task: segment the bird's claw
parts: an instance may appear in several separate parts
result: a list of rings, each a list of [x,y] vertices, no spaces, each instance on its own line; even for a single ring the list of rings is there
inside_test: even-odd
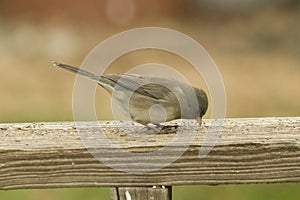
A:
[[[148,134],[150,130],[151,131],[153,131],[149,133],[154,134],[165,134],[174,133],[174,129],[176,131],[178,127],[178,125],[174,126],[175,125],[169,125],[165,126],[160,124],[149,124],[144,127],[143,127],[142,131],[145,132],[145,130]]]

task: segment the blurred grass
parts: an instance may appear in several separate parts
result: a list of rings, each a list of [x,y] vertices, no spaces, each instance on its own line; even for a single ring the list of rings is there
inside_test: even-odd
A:
[[[66,200],[83,200],[81,199],[90,200],[97,200],[101,199],[105,200],[109,200],[109,192],[108,188],[78,188],[74,189],[56,189],[34,190],[21,190],[5,191],[1,191],[0,189],[0,194],[1,200],[40,200],[41,198],[44,200],[57,200],[61,199]]]
[[[36,23],[30,20],[21,21],[1,19],[0,42],[0,122],[64,121],[72,121],[72,91],[74,75],[51,66],[51,61],[55,60],[79,66],[86,55],[100,42],[112,35],[129,28],[144,26],[160,26],[177,30],[189,35],[203,45],[215,61],[223,77],[227,95],[227,117],[296,116],[300,116],[299,91],[300,79],[300,28],[298,24],[300,19],[299,12],[277,12],[271,11],[256,13],[255,17],[235,18],[228,20],[213,19],[207,20],[200,17],[179,19],[164,18],[159,20],[149,20],[139,21],[129,27],[99,26],[73,22],[52,18],[45,23]],[[174,199],[196,199],[282,199],[295,200],[300,196],[299,184],[259,184],[253,185],[195,186],[174,187]],[[106,72],[124,72],[137,65],[147,62],[156,62],[171,66],[186,76],[194,85],[206,88],[202,79],[187,62],[180,58],[171,54],[155,50],[143,50],[124,55],[115,61]],[[87,199],[109,199],[108,188],[92,189],[88,188],[74,189],[24,190],[0,191],[0,200],[15,200],[56,199],[72,200]],[[97,88],[97,98],[98,119],[112,119],[110,107],[110,97],[103,89]]]
[[[174,200],[197,199],[215,200],[224,199],[232,199],[255,200],[262,200],[269,199],[276,200],[289,199],[294,200],[298,199],[300,193],[299,188],[299,184],[270,184],[272,185],[264,184],[260,184],[258,185],[234,185],[212,186],[186,186],[174,187]]]

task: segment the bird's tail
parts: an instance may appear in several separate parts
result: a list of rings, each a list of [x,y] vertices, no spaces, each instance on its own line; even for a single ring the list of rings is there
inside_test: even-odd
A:
[[[90,78],[98,82],[101,78],[101,76],[98,76],[91,73],[85,70],[81,69],[68,65],[52,61],[53,65],[67,70],[72,72],[77,73]]]

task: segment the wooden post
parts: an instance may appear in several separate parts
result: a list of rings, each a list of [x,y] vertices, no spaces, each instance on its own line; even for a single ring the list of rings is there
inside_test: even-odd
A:
[[[111,188],[110,190],[111,196],[111,200],[171,200],[172,198],[172,187],[170,186],[166,187],[162,186],[161,187],[157,186],[152,186],[154,187],[119,187]]]

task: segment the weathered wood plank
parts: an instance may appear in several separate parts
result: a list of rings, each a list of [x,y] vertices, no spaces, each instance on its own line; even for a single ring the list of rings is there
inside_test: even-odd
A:
[[[171,200],[172,198],[172,190],[171,186],[167,187],[125,187],[111,188],[110,190],[111,196],[111,200]]]
[[[0,124],[0,189],[33,188],[82,187],[97,187],[101,186],[124,187],[163,185],[212,184],[257,183],[300,182],[300,117],[291,118],[267,118],[245,119],[226,119],[222,128],[222,134],[212,151],[205,158],[199,158],[199,148],[206,144],[203,140],[211,122],[207,119],[202,127],[192,126],[183,129],[187,133],[195,132],[196,136],[192,143],[181,157],[166,167],[147,173],[126,173],[107,166],[95,159],[83,145],[74,123],[68,122],[4,124]],[[145,167],[151,169],[173,156],[177,152],[183,149],[185,144],[178,141],[164,153],[150,157],[144,152],[152,152],[164,146],[176,136],[174,129],[167,130],[164,134],[153,135],[149,134],[137,134],[142,127],[128,122],[112,122],[98,122],[103,131],[112,142],[120,146],[127,152],[133,152],[137,154],[135,158],[125,157],[109,145],[101,143],[93,131],[95,127],[87,127],[89,139],[100,144],[94,149],[102,155],[108,155],[105,159],[111,163],[117,168],[121,166],[125,169]],[[173,125],[181,122],[172,122]]]

